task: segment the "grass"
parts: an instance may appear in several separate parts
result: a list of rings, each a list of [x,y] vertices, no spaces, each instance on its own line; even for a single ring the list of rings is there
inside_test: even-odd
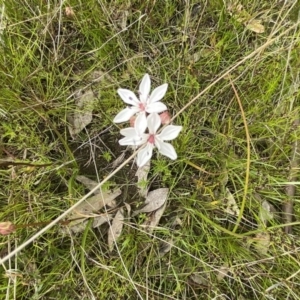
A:
[[[125,164],[115,176],[108,178],[113,171],[111,164],[125,149],[117,144],[122,126],[113,124],[112,119],[124,105],[115,91],[121,86],[136,91],[143,74],[150,73],[154,87],[166,82],[170,85],[164,101],[176,118],[173,123],[184,126],[181,134],[173,143],[178,155],[176,162],[157,155],[153,159],[148,182],[151,190],[160,187],[171,188],[166,208],[157,229],[150,234],[141,225],[148,214],[125,219],[124,228],[113,252],[109,252],[107,242],[108,224],[93,230],[89,224],[84,232],[75,235],[61,230],[62,225],[53,226],[18,253],[2,263],[0,299],[299,299],[299,222],[300,216],[299,193],[288,195],[285,188],[293,181],[297,182],[298,154],[293,155],[300,132],[295,120],[299,119],[299,34],[298,17],[299,3],[240,1],[243,11],[236,3],[224,5],[225,1],[213,0],[199,3],[195,1],[29,1],[20,5],[19,1],[7,0],[2,9],[1,25],[0,150],[1,221],[10,221],[18,226],[16,232],[8,236],[1,236],[1,258],[5,257],[81,199],[87,192],[75,178],[78,173],[98,181],[109,178],[105,185],[106,189],[121,188],[122,194],[117,198],[118,204],[130,203],[133,207],[141,202],[136,189],[135,163]],[[93,122],[73,138],[69,135],[67,114],[75,112],[74,96],[79,89],[85,92],[92,90],[97,99],[93,112]],[[292,232],[288,235],[284,205],[290,199],[293,203]],[[262,21],[266,32],[256,33],[246,28],[249,18]],[[262,203],[273,206],[275,216],[266,223],[262,217]],[[66,16],[66,7],[73,7],[74,16]],[[17,163],[9,166],[2,162],[9,157]],[[162,256],[161,248],[167,244],[173,246]],[[239,209],[228,203],[230,196]]]

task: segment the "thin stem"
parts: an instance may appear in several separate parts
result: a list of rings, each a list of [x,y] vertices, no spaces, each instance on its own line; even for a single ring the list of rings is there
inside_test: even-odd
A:
[[[111,173],[102,181],[89,192],[84,196],[76,203],[71,207],[59,216],[49,224],[39,231],[26,241],[11,252],[0,260],[1,265],[9,259],[25,248],[28,245],[35,240],[44,233],[51,228],[69,214],[74,209],[79,206],[79,205],[96,191],[119,171],[129,162],[134,158],[138,151],[136,151],[118,167]]]
[[[230,78],[230,82],[234,91],[236,98],[240,108],[241,114],[243,121],[245,130],[247,145],[247,151],[246,172],[244,189],[244,193],[241,205],[240,210],[237,221],[234,227],[232,232],[235,233],[241,221],[245,207],[247,197],[249,181],[251,156],[249,155],[251,154],[250,147],[250,136],[247,122],[244,110],[240,99],[236,89],[231,79]]]

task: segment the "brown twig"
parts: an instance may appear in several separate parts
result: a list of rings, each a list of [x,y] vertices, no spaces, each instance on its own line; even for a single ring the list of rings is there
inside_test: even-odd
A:
[[[295,139],[293,146],[292,153],[292,155],[290,165],[290,170],[288,180],[292,184],[288,184],[286,187],[286,192],[287,198],[283,205],[283,216],[284,224],[286,224],[285,228],[284,228],[286,233],[291,234],[292,232],[292,226],[289,224],[292,223],[293,210],[294,198],[296,190],[296,186],[292,183],[297,180],[297,170],[299,166],[299,155],[300,147],[298,139]],[[299,127],[300,123],[300,119],[296,119],[293,124],[295,129],[295,132]]]

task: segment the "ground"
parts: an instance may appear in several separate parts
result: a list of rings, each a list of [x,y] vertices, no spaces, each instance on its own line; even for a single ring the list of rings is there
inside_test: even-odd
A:
[[[1,222],[12,222],[16,228],[10,234],[1,236],[1,299],[299,299],[300,229],[300,211],[298,186],[299,86],[299,1],[192,1],[117,1],[94,0],[80,1],[24,1],[7,0],[1,6],[0,41],[0,79],[0,184]],[[123,162],[132,155],[133,149],[119,146],[120,130],[129,124],[113,124],[113,118],[125,105],[117,94],[117,88],[126,88],[136,92],[144,73],[150,74],[153,88],[168,82],[168,91],[163,101],[168,107],[174,124],[183,126],[181,133],[172,143],[178,155],[174,161],[156,153],[152,159],[147,181],[143,183],[151,191],[167,187],[169,191],[162,217],[152,232],[143,225],[156,212],[142,213],[133,217],[129,212],[142,207],[145,200],[139,193],[141,183],[137,184],[135,161]],[[98,182],[104,181],[103,191],[121,190],[111,211],[113,217],[117,208],[125,211],[122,232],[111,250],[108,241],[110,227],[107,222],[96,228],[92,226],[93,216],[81,232],[71,232],[67,217],[54,224],[14,255],[8,256],[89,193],[89,189],[76,179],[79,174]],[[70,134],[71,115],[92,110],[92,120],[78,133]],[[92,108],[77,106],[81,95],[92,95]],[[93,213],[104,214],[110,206]],[[111,176],[118,166],[122,170]],[[116,162],[123,154],[125,158]]]

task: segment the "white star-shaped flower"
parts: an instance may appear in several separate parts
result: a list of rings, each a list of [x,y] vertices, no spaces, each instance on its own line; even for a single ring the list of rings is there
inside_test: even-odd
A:
[[[178,157],[174,148],[171,144],[164,142],[172,140],[176,138],[182,129],[182,126],[169,125],[163,128],[162,132],[157,135],[157,131],[161,124],[161,119],[157,113],[152,113],[146,118],[144,114],[143,114],[136,119],[134,128],[132,127],[121,130],[121,134],[125,137],[119,141],[120,145],[129,145],[140,146],[143,148],[138,152],[137,159],[137,165],[140,167],[144,165],[151,159],[153,152],[153,148],[156,147],[160,153],[174,160]],[[144,133],[148,126],[148,133]]]
[[[147,127],[147,122],[146,115],[144,114],[140,114],[136,119],[134,125],[134,127],[125,128],[120,130],[121,135],[125,136],[120,141],[119,139],[119,144],[123,146],[126,145],[140,146],[140,145],[144,144],[147,140],[146,134],[144,133]]]
[[[139,86],[139,100],[133,92],[127,89],[118,89],[117,91],[122,100],[127,104],[132,105],[119,112],[114,118],[113,122],[118,123],[124,122],[128,121],[131,117],[137,113],[141,113],[145,115],[152,113],[159,113],[163,111],[167,110],[167,106],[160,101],[166,93],[169,84],[164,84],[159,86],[153,90],[150,95],[151,81],[149,75],[145,74]]]

